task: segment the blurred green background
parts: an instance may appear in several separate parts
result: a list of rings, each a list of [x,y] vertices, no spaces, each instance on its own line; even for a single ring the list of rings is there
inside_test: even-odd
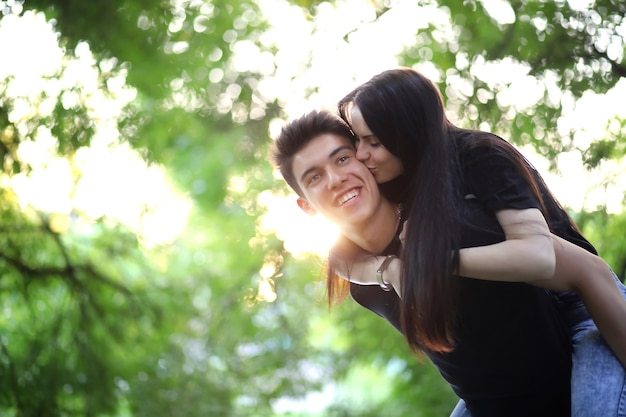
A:
[[[626,271],[626,216],[624,212],[626,125],[625,4],[620,0],[576,1],[401,1],[347,0],[338,2],[261,0],[2,0],[0,8],[0,416],[382,416],[447,416],[457,400],[427,360],[413,357],[393,328],[349,300],[330,313],[323,297],[321,254],[332,240],[334,229],[314,225],[299,213],[289,192],[267,161],[267,149],[282,123],[312,108],[331,106],[354,86],[384,69],[411,65],[439,83],[451,117],[458,125],[494,131],[523,148],[587,235],[622,279]]]

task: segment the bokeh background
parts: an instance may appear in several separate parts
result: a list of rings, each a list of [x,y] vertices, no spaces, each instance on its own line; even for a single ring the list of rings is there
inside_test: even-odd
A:
[[[388,416],[447,416],[457,400],[427,360],[411,356],[399,334],[377,317],[348,301],[330,312],[324,298],[322,258],[338,232],[331,224],[304,216],[268,161],[268,146],[284,122],[314,108],[330,108],[355,86],[382,70],[407,65],[425,73],[440,86],[451,119],[461,126],[494,131],[519,146],[545,176],[550,186],[603,256],[623,280],[626,270],[625,158],[626,148],[625,3],[619,0],[466,0],[440,1],[345,0],[332,2],[309,0],[0,0],[0,416],[204,416]]]

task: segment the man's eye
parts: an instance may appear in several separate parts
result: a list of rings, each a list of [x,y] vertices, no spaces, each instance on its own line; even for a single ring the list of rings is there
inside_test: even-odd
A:
[[[320,177],[319,173],[314,175],[310,176],[308,182],[309,184],[314,182],[318,180]]]
[[[350,158],[347,156],[342,156],[338,158],[338,162],[341,163],[347,162],[346,161]]]

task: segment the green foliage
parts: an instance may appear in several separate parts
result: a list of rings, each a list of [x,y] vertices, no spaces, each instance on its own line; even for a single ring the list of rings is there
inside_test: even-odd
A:
[[[581,10],[572,8],[569,2],[532,1],[516,0],[509,3],[515,17],[513,23],[501,24],[487,14],[482,2],[451,2],[447,4],[450,8],[452,17],[463,30],[459,44],[470,56],[485,55],[486,59],[491,61],[510,56],[529,64],[532,72],[539,75],[548,70],[557,72],[561,76],[560,83],[561,88],[570,90],[578,96],[588,89],[603,93],[616,84],[614,83],[625,75],[625,68],[617,58],[610,56],[602,45],[601,37],[605,34],[614,33],[623,20],[626,9],[623,2],[612,0],[596,2]],[[473,18],[467,18],[471,14]]]
[[[121,229],[112,229],[99,222],[61,234],[52,229],[50,219],[40,213],[18,209],[8,193],[4,191],[0,211],[3,225],[0,254],[0,269],[3,290],[0,294],[3,308],[0,366],[3,390],[0,402],[1,409],[16,409],[19,415],[30,416],[88,413],[92,410],[111,413],[117,408],[116,393],[118,389],[116,382],[128,372],[127,350],[137,341],[147,336],[155,318],[155,311],[144,299],[141,289],[131,282],[133,268],[146,269],[133,234]]]
[[[553,83],[564,95],[579,98],[586,92],[606,93],[622,78],[626,77],[626,66],[623,62],[624,38],[617,34],[617,28],[623,21],[626,9],[623,2],[612,0],[591,3],[583,9],[576,9],[568,2],[512,0],[508,3],[513,21],[504,23],[491,15],[482,1],[462,1],[439,2],[449,14],[453,30],[459,35],[451,41],[438,35],[437,27],[433,25],[417,34],[419,41],[398,59],[404,65],[411,65],[428,60],[449,77],[465,80],[472,86],[471,94],[465,95],[452,86],[453,96],[448,95],[450,85],[445,79],[440,86],[457,118],[469,127],[485,126],[515,143],[521,145],[532,144],[541,155],[553,160],[560,153],[569,149],[570,144],[559,134],[555,134],[558,120],[562,115],[561,103],[552,101],[546,93],[533,108],[519,111],[509,106],[503,107],[494,99],[507,85],[489,85],[487,80],[478,77],[473,69],[484,62],[511,62],[523,64],[528,68],[528,73],[540,82]],[[599,154],[590,149],[594,155],[588,163],[594,164]]]
[[[284,114],[279,101],[266,100],[257,87],[269,71],[238,70],[231,62],[238,41],[245,41],[275,57],[279,53],[260,42],[267,25],[256,1],[51,0],[0,1],[5,14],[23,9],[44,12],[54,26],[68,60],[84,53],[85,45],[93,53],[99,94],[116,97],[115,80],[122,78],[136,96],[113,122],[121,143],[128,143],[149,162],[165,167],[171,180],[194,201],[185,231],[173,244],[147,248],[135,231],[107,217],[91,220],[83,213],[45,213],[22,205],[9,184],[19,174],[29,174],[32,168],[20,157],[20,146],[46,132],[54,138],[56,155],[70,161],[99,134],[100,115],[87,100],[92,93],[79,85],[18,100],[7,92],[11,79],[0,80],[0,336],[0,414],[26,416],[56,415],[115,416],[273,416],[273,406],[280,398],[302,398],[332,382],[337,388],[322,416],[427,416],[448,414],[457,400],[427,359],[412,357],[401,336],[382,320],[349,301],[328,312],[319,281],[322,269],[319,258],[293,259],[276,236],[261,233],[257,227],[264,210],[257,198],[267,189],[280,188],[266,159],[270,121]],[[476,76],[473,70],[480,62],[508,60],[527,64],[530,74],[543,81],[554,74],[559,90],[578,98],[586,91],[607,92],[625,73],[622,56],[600,42],[606,34],[615,34],[626,12],[622,1],[598,0],[587,10],[573,10],[568,1],[510,1],[515,18],[511,24],[498,22],[479,1],[451,1],[434,3],[451,18],[452,39],[436,21],[416,34],[416,41],[397,58],[403,66],[429,61],[442,75],[440,86],[459,121],[472,127],[487,126],[518,144],[530,144],[554,162],[561,152],[578,149],[589,168],[625,155],[623,120],[613,120],[605,137],[583,149],[557,131],[562,108],[545,93],[536,106],[521,113],[497,101],[502,88]],[[582,229],[622,278],[626,275],[624,216],[601,211],[576,214]],[[318,11],[332,3],[302,0],[294,2],[314,24]],[[395,6],[389,2],[371,1],[374,19],[381,19]],[[31,109],[24,121],[11,116],[18,105]],[[471,88],[462,92],[453,86],[458,79],[467,81]],[[51,112],[38,111],[43,101],[52,100]]]
[[[626,242],[623,238],[623,231],[626,226],[626,214],[622,213],[616,214],[608,214],[605,209],[601,209],[591,212],[581,213],[575,218],[584,235],[592,242],[598,251],[617,275],[623,282],[626,278]]]
[[[88,146],[94,133],[94,129],[88,113],[86,109],[77,106],[68,108],[59,99],[52,115],[53,125],[51,129],[51,133],[58,138],[58,149],[60,154],[69,154],[74,150],[82,146]]]

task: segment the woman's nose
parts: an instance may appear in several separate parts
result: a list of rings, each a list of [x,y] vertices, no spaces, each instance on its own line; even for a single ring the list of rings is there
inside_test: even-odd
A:
[[[371,157],[370,152],[365,149],[365,145],[363,145],[361,141],[357,145],[356,153],[356,157],[359,161],[364,162],[368,160]]]

